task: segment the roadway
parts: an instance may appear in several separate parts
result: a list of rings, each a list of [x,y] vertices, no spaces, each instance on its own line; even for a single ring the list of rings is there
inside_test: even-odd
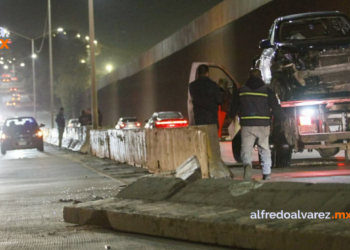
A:
[[[47,146],[44,153],[33,150],[9,151],[6,156],[0,156],[0,249],[82,249],[86,250],[93,249],[105,249],[106,244],[113,249],[150,249],[197,250],[201,249],[218,250],[223,248],[159,238],[118,232],[105,228],[93,226],[78,226],[63,222],[62,210],[64,206],[76,202],[83,202],[115,196],[125,183],[96,172],[76,160],[77,156],[72,153]]]

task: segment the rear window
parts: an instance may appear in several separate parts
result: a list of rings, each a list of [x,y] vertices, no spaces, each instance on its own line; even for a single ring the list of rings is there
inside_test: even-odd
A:
[[[124,122],[137,122],[137,118],[135,117],[131,117],[127,118],[123,118],[121,119],[123,123]]]
[[[182,114],[179,112],[160,112],[158,115],[159,118],[162,119],[170,119],[174,118],[179,119],[183,118]]]
[[[5,127],[12,127],[19,126],[30,127],[34,127],[38,126],[38,125],[34,119],[29,117],[27,118],[18,118],[10,119],[6,120],[5,125]]]

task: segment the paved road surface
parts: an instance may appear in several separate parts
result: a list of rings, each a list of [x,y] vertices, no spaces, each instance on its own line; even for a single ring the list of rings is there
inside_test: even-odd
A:
[[[320,182],[350,183],[350,163],[345,162],[344,151],[339,152],[336,156],[326,160],[320,157],[317,151],[309,152],[305,151],[302,153],[293,153],[292,159],[292,166],[287,168],[277,169],[276,168],[272,169],[272,181],[286,181],[309,182],[315,183]],[[221,152],[223,160],[226,164],[230,166],[231,170],[234,174],[236,179],[242,179],[243,171],[242,165],[234,160],[232,153],[231,142],[220,142]],[[253,179],[258,180],[262,178],[262,172],[258,162],[258,154],[254,149],[252,152],[255,166],[253,170]]]
[[[105,245],[110,245],[112,249],[190,249],[224,249],[217,247],[204,245],[132,234],[120,233],[104,228],[71,225],[63,222],[62,215],[63,206],[73,202],[60,202],[60,200],[69,200],[86,201],[114,196],[121,187],[119,182],[100,175],[74,160],[79,156],[65,151],[61,151],[48,147],[46,153],[41,153],[34,150],[11,151],[5,156],[0,156],[0,249],[43,249],[47,250],[62,249],[104,249]]]

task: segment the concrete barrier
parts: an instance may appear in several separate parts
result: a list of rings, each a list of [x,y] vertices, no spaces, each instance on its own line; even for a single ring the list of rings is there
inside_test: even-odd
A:
[[[91,126],[83,126],[85,127],[70,128],[71,130],[71,142],[69,147],[68,147],[70,150],[86,154],[87,153],[89,152],[90,146],[90,134]]]
[[[89,132],[91,128],[92,127],[87,127],[83,126],[85,127],[66,128],[64,133],[63,136],[62,143],[62,147],[65,148],[70,149],[70,150],[82,153],[88,153],[89,149],[90,142],[89,137]],[[58,130],[59,129],[56,128],[52,129],[43,129],[44,135],[44,141],[47,143],[57,146],[59,145],[59,139]]]
[[[90,130],[90,144],[91,154],[100,158],[110,158],[109,142],[108,133],[106,130]]]
[[[147,160],[145,137],[145,129],[133,130],[117,130],[108,130],[109,144],[110,153],[111,159],[121,163],[126,163],[130,165],[141,167],[145,167]]]
[[[203,126],[194,126],[183,128],[161,129],[146,129],[146,141],[147,167],[151,173],[173,171],[191,156],[196,155],[201,165],[202,178],[217,178],[232,177],[232,174],[222,160],[220,151],[219,140],[217,134],[217,129],[216,125],[207,125]]]
[[[142,178],[121,191],[115,198],[69,206],[64,208],[64,220],[71,223],[107,226],[119,231],[130,232],[211,244],[215,244],[243,249],[280,250],[317,250],[321,249],[334,250],[344,250],[349,249],[350,239],[350,229],[348,220],[344,219],[348,214],[350,203],[346,197],[350,194],[350,190],[347,184],[275,183],[233,181],[229,179],[222,180],[202,179],[192,183],[188,183],[178,179],[163,178]],[[344,214],[343,219],[332,219],[336,212]],[[266,214],[274,212],[275,218],[266,218]],[[278,212],[282,215],[282,210],[290,216],[277,217]],[[315,218],[315,213],[323,213],[323,218]],[[326,217],[330,212],[330,219]],[[293,213],[296,218],[290,217]],[[262,219],[262,211],[265,215]],[[305,214],[309,215],[303,218]],[[313,216],[309,217],[312,212]]]

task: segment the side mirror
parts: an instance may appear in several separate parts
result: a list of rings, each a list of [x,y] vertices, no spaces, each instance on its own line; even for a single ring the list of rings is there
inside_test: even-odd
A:
[[[45,127],[45,124],[40,124],[39,128],[40,127]]]
[[[274,47],[273,46],[272,44],[271,46],[271,43],[269,39],[265,39],[263,40],[259,43],[259,47],[263,49],[270,48]]]

